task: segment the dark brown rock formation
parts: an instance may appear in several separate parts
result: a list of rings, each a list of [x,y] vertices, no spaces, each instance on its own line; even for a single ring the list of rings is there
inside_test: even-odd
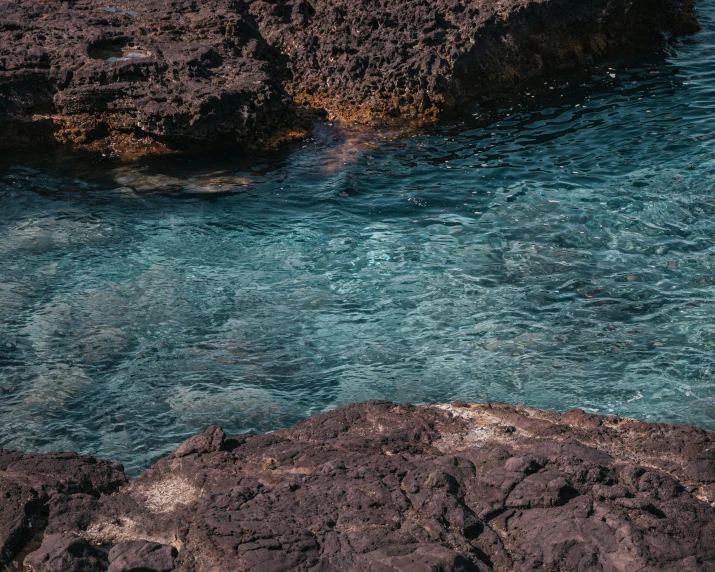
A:
[[[29,554],[25,561],[26,567],[36,572],[102,572],[106,567],[107,556],[105,552],[93,546],[83,538],[73,533],[52,534],[44,538],[39,549]]]
[[[422,121],[436,118],[440,111],[474,97],[534,76],[583,66],[608,53],[643,42],[653,44],[656,34],[687,34],[698,30],[693,1],[611,0],[415,0],[354,1],[350,0],[251,0],[250,7],[265,38],[288,56],[293,79],[285,85],[297,101],[328,110],[330,117],[349,121],[378,122],[396,118]]]
[[[535,75],[581,66],[595,58],[641,41],[652,42],[655,35],[690,33],[698,28],[691,0],[409,0],[125,0],[114,6],[100,0],[0,0],[0,150],[59,142],[107,151],[159,153],[171,149],[239,146],[263,147],[302,136],[308,127],[299,105],[322,109],[335,119],[372,123],[434,120],[440,111],[477,95]]]
[[[297,117],[294,104],[282,88],[274,50],[267,45],[241,0],[175,0],[146,0],[122,3],[121,9],[98,0],[62,1],[0,0],[0,149],[11,149],[31,144],[59,142],[99,149],[160,152],[169,148],[196,148],[241,146],[260,147],[305,134],[306,124]]]
[[[215,426],[188,441],[137,479],[129,482],[114,465],[75,455],[27,455],[6,451],[0,455],[0,547],[5,565],[35,537],[35,550],[21,555],[32,570],[95,570],[106,564],[90,544],[112,547],[107,556],[111,570],[261,571],[320,570],[381,571],[558,570],[562,571],[715,570],[715,435],[700,429],[591,415],[575,410],[562,415],[522,407],[458,404],[428,408],[373,402],[348,406],[269,435],[228,438]]]
[[[174,570],[175,560],[178,553],[175,547],[147,541],[139,540],[127,542],[120,542],[111,549],[108,556],[111,561],[108,572],[141,572],[147,570],[151,570],[155,572],[169,572]]]

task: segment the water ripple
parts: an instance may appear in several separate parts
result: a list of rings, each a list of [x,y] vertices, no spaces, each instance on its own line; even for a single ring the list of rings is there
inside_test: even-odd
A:
[[[700,3],[703,31],[660,52],[611,63],[589,73],[535,83],[516,96],[465,109],[437,129],[403,138],[342,132],[329,126],[318,129],[313,139],[283,153],[263,156],[151,161],[127,167],[106,159],[97,163],[64,155],[3,160],[0,176],[0,446],[39,450],[72,449],[122,461],[134,474],[211,422],[231,431],[269,431],[350,401],[381,397],[402,401],[495,400],[563,410],[572,407],[715,428],[715,121],[715,3]]]

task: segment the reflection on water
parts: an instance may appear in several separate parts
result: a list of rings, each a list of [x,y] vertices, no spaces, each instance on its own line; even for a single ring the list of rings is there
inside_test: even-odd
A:
[[[325,150],[325,156],[320,162],[320,166],[319,171],[321,175],[328,176],[335,175],[353,165],[359,162],[360,158],[365,154],[370,151],[379,149],[376,139],[380,134],[371,133],[365,129],[353,129],[349,130],[336,130],[335,133],[338,137],[334,144],[327,146]],[[390,134],[392,139],[400,135],[398,134]]]
[[[715,430],[715,121],[715,38],[711,2],[700,6],[705,31],[668,49],[670,53],[607,66],[580,77],[538,83],[515,97],[468,109],[437,130],[401,137],[343,133],[329,126],[319,128],[313,139],[277,155],[155,160],[131,166],[54,156],[5,159],[0,176],[0,445],[24,449],[74,449],[122,461],[134,473],[212,422],[231,432],[271,430],[349,401],[382,398],[404,401],[495,400],[558,409],[577,407],[656,420],[696,423]]]

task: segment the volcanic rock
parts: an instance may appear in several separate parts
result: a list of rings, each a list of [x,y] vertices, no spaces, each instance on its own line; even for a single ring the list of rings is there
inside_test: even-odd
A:
[[[281,86],[276,51],[267,45],[241,0],[141,0],[113,6],[97,0],[0,0],[0,149],[12,149],[34,144],[63,143],[104,150],[162,152],[170,148],[261,147],[305,134],[305,122],[298,117],[292,101]]]
[[[33,534],[23,510],[42,516],[32,530],[46,536],[41,548],[25,557],[25,565],[61,558],[61,542],[80,536],[94,545],[109,546],[109,570],[255,571],[330,570],[362,571],[661,570],[715,570],[715,435],[695,427],[648,423],[612,416],[596,416],[575,409],[562,415],[524,407],[462,404],[414,407],[381,401],[347,406],[271,434],[228,438],[216,426],[190,439],[135,480],[129,480],[113,465],[85,457],[2,452],[0,466],[3,500],[0,522],[3,564],[21,552]],[[56,465],[58,478],[46,469]]]
[[[46,526],[50,506],[53,500],[61,499],[64,507],[76,494],[99,496],[103,493],[111,493],[129,481],[120,465],[73,453],[25,454],[0,449],[0,569],[9,563],[13,556],[34,538],[38,536]]]
[[[697,31],[693,0],[325,0],[123,0],[114,6],[101,0],[0,0],[0,150],[59,143],[124,154],[159,153],[177,149],[244,148],[268,147],[304,135],[310,127],[301,106],[317,109],[340,121],[377,124],[433,121],[442,111],[475,97],[535,76],[584,66],[600,57],[644,43],[650,45],[665,36]]]
[[[141,540],[130,542],[122,542],[113,547],[109,553],[109,558],[112,562],[107,572],[169,572],[174,569],[174,561],[178,553],[173,546],[165,545]]]
[[[619,50],[629,50],[636,44],[654,45],[662,36],[692,33],[699,29],[692,0],[587,0],[370,0],[249,0],[250,12],[255,16],[264,37],[288,56],[287,64],[293,76],[285,85],[296,101],[327,110],[331,118],[346,121],[389,122],[393,119],[423,121],[437,118],[440,112],[480,95],[502,89],[532,77],[586,66],[599,58]]]
[[[24,564],[33,572],[104,572],[107,556],[104,552],[94,547],[80,536],[70,533],[48,535],[42,542],[41,547],[26,558]]]

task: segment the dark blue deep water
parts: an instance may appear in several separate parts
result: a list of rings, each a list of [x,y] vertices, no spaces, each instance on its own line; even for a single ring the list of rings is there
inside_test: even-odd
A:
[[[0,186],[0,446],[29,450],[76,450],[123,462],[135,474],[207,424],[218,423],[229,432],[268,431],[349,402],[377,398],[424,403],[454,400],[499,401],[563,410],[569,408],[715,427],[715,0],[700,2],[703,32],[652,53],[638,54],[577,75],[540,81],[511,97],[468,108],[429,132],[404,136],[346,133],[325,125],[308,142],[273,155],[172,159],[125,165],[110,159],[89,160],[63,155],[1,158]]]

